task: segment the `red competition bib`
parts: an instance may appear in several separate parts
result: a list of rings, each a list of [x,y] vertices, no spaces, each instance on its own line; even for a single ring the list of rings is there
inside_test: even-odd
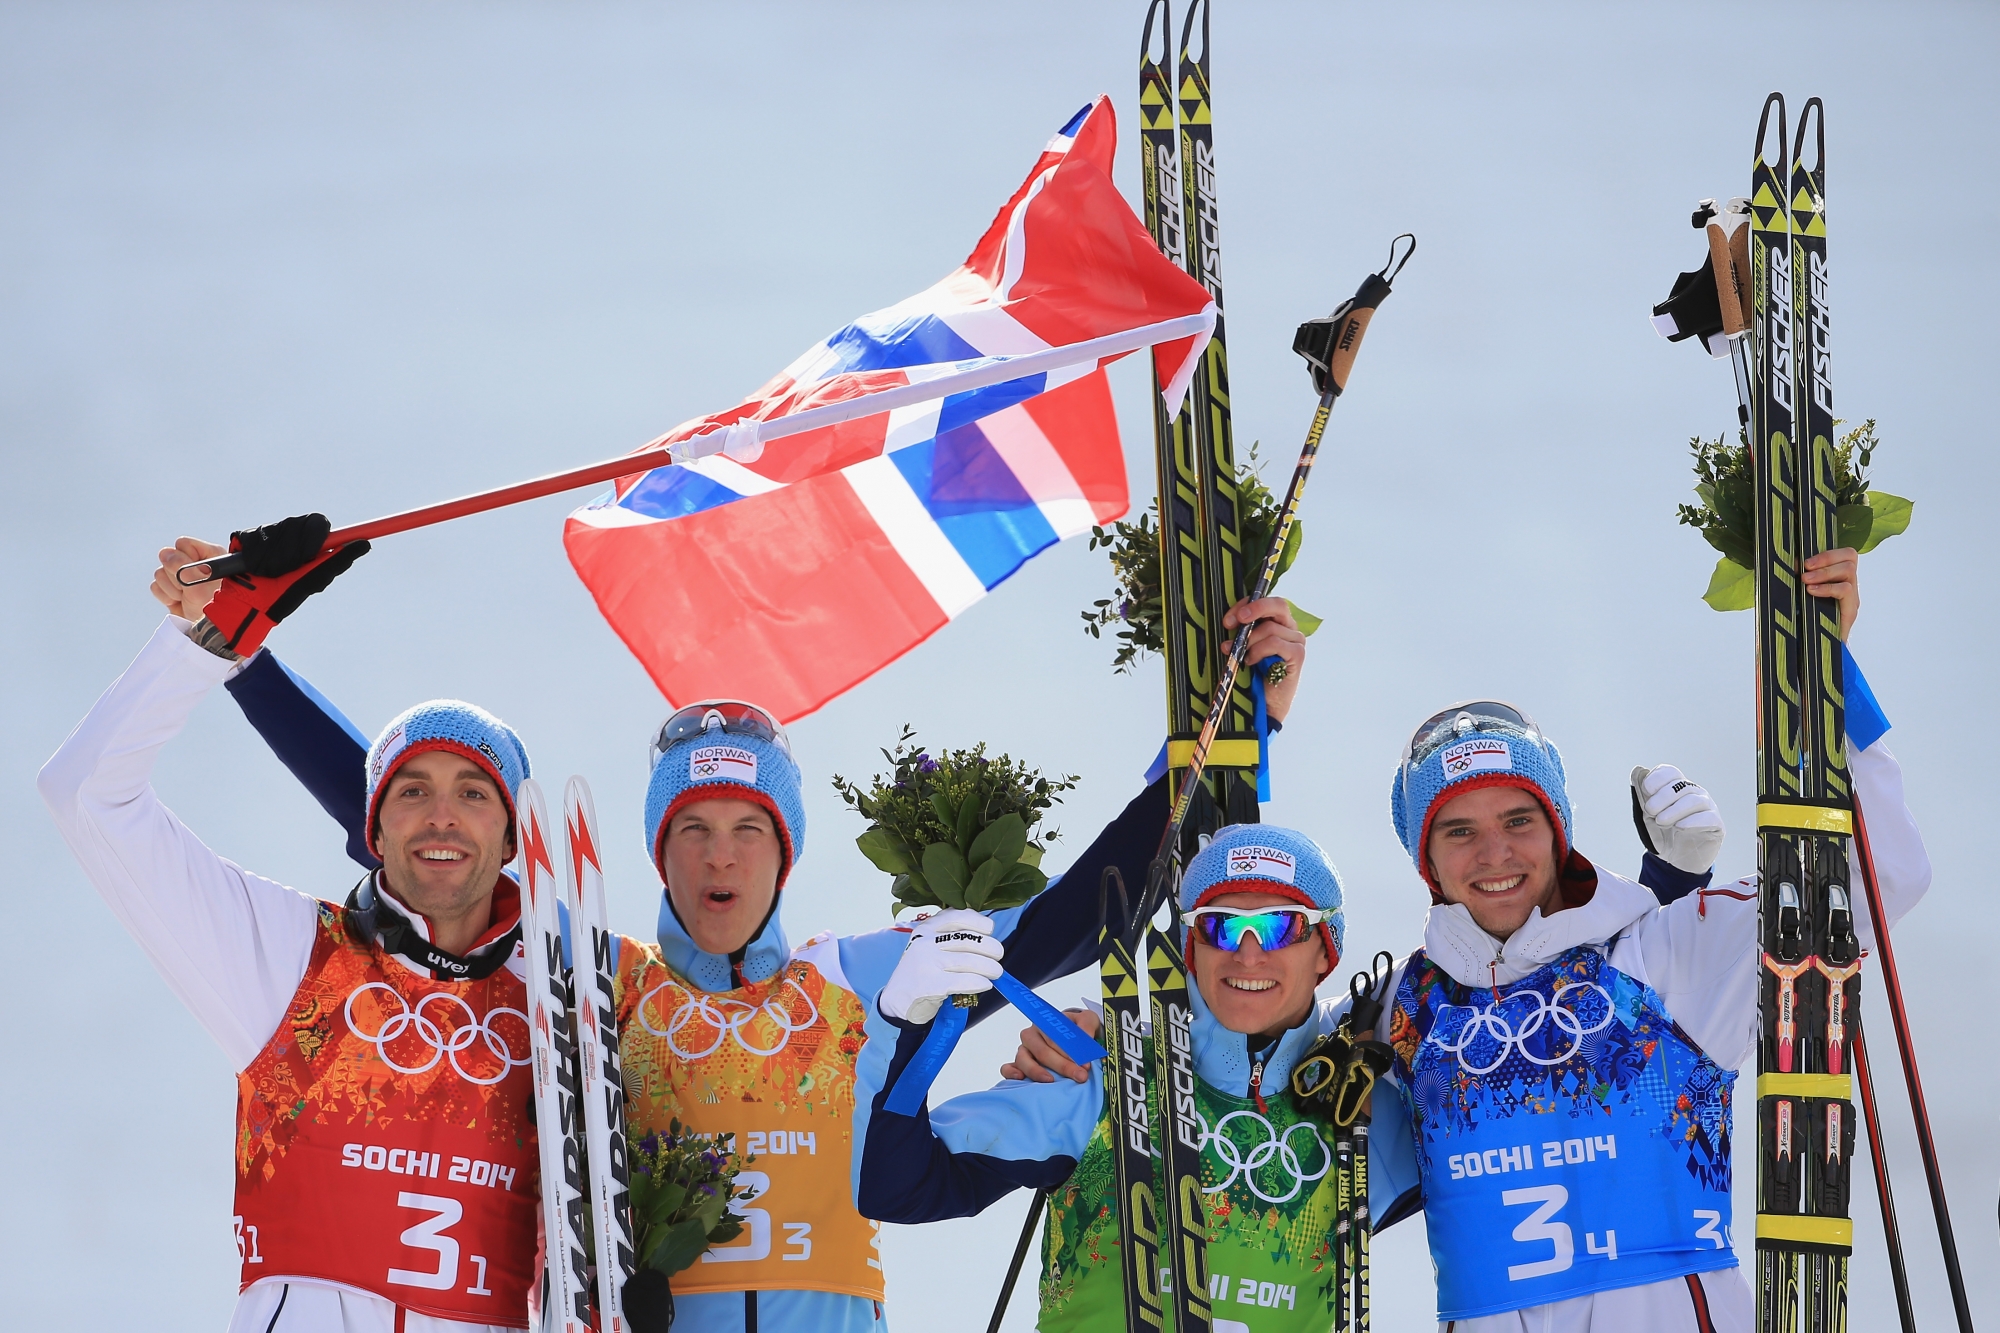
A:
[[[243,1289],[266,1277],[315,1278],[371,1292],[403,1308],[444,1319],[526,1328],[527,1296],[536,1261],[537,1156],[535,1131],[526,1119],[532,1092],[524,983],[506,966],[479,981],[441,982],[419,976],[375,947],[356,944],[347,934],[344,908],[322,903],[309,967],[279,1028],[238,1079],[236,1225]]]
[[[853,1201],[855,1066],[865,1038],[865,1010],[839,973],[837,941],[822,935],[795,953],[776,977],[728,992],[708,993],[689,987],[662,962],[657,947],[623,938],[617,982],[621,1055],[632,1133],[666,1129],[676,1117],[689,1130],[726,1140],[755,1161],[739,1175],[735,1211],[745,1219],[744,1235],[671,1278],[676,1295],[753,1290],[817,1290],[883,1300],[878,1224],[859,1216]]]

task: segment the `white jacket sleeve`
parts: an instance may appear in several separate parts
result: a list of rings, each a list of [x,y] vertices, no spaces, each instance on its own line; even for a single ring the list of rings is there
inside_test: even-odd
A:
[[[1741,1069],[1753,1056],[1758,1035],[1756,1011],[1761,952],[1758,940],[1758,877],[1752,875],[1736,882],[1695,892],[1661,909],[1641,924],[1635,933],[1647,978],[1680,1026],[1723,1069]],[[1901,768],[1882,740],[1866,750],[1850,753],[1850,771],[1867,823],[1880,888],[1891,924],[1905,915],[1928,888],[1932,870],[1919,832],[1904,802]],[[1857,863],[1852,869],[1851,897],[1857,937],[1865,951],[1875,946]]]
[[[1903,778],[1899,763],[1882,739],[1863,751],[1850,753],[1850,773],[1869,839],[1884,910],[1891,928],[1914,907],[1930,886],[1932,869],[1924,843],[1905,801]],[[1857,936],[1866,950],[1875,948],[1875,934],[1859,866],[1853,868],[1852,898]]]
[[[240,1070],[253,1060],[282,1019],[310,960],[316,925],[315,899],[242,870],[207,847],[161,802],[149,782],[157,751],[179,731],[205,694],[228,674],[231,665],[188,640],[185,622],[170,616],[124,674],[105,692],[39,773],[38,786],[59,830],[98,892],[154,963],[167,983]]]

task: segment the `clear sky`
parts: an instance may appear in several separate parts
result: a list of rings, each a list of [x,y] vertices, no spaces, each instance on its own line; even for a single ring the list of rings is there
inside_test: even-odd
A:
[[[686,418],[731,404],[831,328],[926,286],[956,265],[1052,131],[1101,90],[1116,97],[1130,191],[1140,2],[988,5],[0,4],[0,537],[20,595],[0,655],[0,826],[13,861],[12,963],[0,972],[1,1323],[214,1330],[232,1304],[231,1070],[89,888],[34,796],[32,774],[157,623],[145,586],[158,545],[315,509],[347,522],[617,453]],[[1640,853],[1626,813],[1629,767],[1672,760],[1717,792],[1731,827],[1722,870],[1752,863],[1751,621],[1699,602],[1714,555],[1672,516],[1690,486],[1685,441],[1734,421],[1727,367],[1653,335],[1647,309],[1701,253],[1689,206],[1743,191],[1763,93],[1827,99],[1837,407],[1880,422],[1879,483],[1917,502],[1912,530],[1867,558],[1856,652],[1890,715],[1937,882],[1897,937],[1976,1308],[1995,1308],[1996,1063],[1959,1044],[1991,1002],[1990,801],[1977,793],[1997,594],[1986,576],[1995,443],[1980,397],[1995,279],[1996,12],[1988,6],[1271,6],[1216,0],[1214,90],[1236,431],[1284,475],[1313,405],[1290,332],[1346,295],[1402,229],[1423,244],[1373,328],[1307,496],[1305,552],[1284,591],[1324,617],[1265,816],[1314,833],[1346,873],[1352,958],[1417,944],[1425,897],[1388,824],[1387,777],[1410,725],[1452,699],[1485,694],[1522,702],[1565,749],[1583,850],[1629,874]],[[594,610],[559,549],[560,520],[578,494],[387,540],[271,642],[370,733],[411,701],[456,694],[511,719],[549,783],[585,774],[608,826],[613,924],[644,935],[659,897],[638,833],[645,737],[664,705]],[[988,743],[1084,782],[1060,814],[1073,851],[1130,797],[1160,738],[1159,666],[1117,678],[1077,614],[1110,587],[1107,565],[1078,541],[1044,555],[944,633],[794,729],[808,781],[811,847],[784,907],[792,938],[882,925],[889,900],[827,778],[866,775],[905,721],[936,744]],[[218,694],[162,757],[157,786],[198,833],[244,865],[331,899],[354,882],[336,831]],[[899,1328],[982,1328],[1026,1201],[1017,1195],[978,1219],[888,1233],[890,1311]],[[1884,1009],[1866,998],[1920,1313],[1931,1327],[1949,1317]],[[1432,1295],[1419,1223],[1377,1240],[1377,1324],[1419,1327]],[[1891,1324],[1872,1187],[1856,1185],[1855,1327]],[[1116,371],[1135,498],[1153,489],[1143,371]],[[1019,1025],[1002,1019],[969,1039],[939,1088],[988,1083]],[[1750,1135],[1742,1133],[1736,1235],[1747,1254]],[[1008,1326],[1030,1326],[1031,1285]]]

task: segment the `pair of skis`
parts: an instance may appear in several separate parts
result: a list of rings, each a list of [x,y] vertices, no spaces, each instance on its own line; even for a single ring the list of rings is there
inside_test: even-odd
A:
[[[1754,471],[1761,976],[1758,1080],[1757,1309],[1760,1333],[1821,1332],[1846,1328],[1856,1076],[1863,1096],[1902,1327],[1915,1328],[1860,1026],[1860,956],[1848,847],[1852,838],[1881,958],[1960,1328],[1972,1328],[1863,821],[1846,771],[1844,689],[1837,601],[1808,596],[1802,583],[1805,560],[1838,546],[1831,396],[1823,103],[1809,99],[1788,142],[1784,98],[1769,95],[1758,126],[1750,195],[1717,209],[1706,200],[1694,219],[1707,233],[1712,290],[1689,273],[1654,314],[1670,337],[1703,336],[1713,353],[1730,355]]]
[[[1120,1236],[1127,1333],[1151,1330],[1197,1333],[1212,1327],[1201,1153],[1208,1131],[1197,1107],[1190,1000],[1176,901],[1180,860],[1218,827],[1258,820],[1256,786],[1245,777],[1259,759],[1244,668],[1250,627],[1241,627],[1223,662],[1222,616],[1246,591],[1245,557],[1262,557],[1251,598],[1268,594],[1330,414],[1375,308],[1412,250],[1392,243],[1390,263],[1329,318],[1302,325],[1294,348],[1309,360],[1320,399],[1267,552],[1245,552],[1230,421],[1210,86],[1208,0],[1193,0],[1182,25],[1177,82],[1168,72],[1172,26],[1169,0],[1150,0],[1141,44],[1140,89],[1143,213],[1156,244],[1209,290],[1217,305],[1217,325],[1179,416],[1169,414],[1154,384],[1170,771],[1178,777],[1168,828],[1137,899],[1113,867],[1100,885],[1100,977],[1104,1016],[1105,1075]]]
[[[625,1333],[622,1288],[635,1269],[635,1250],[630,1207],[624,1096],[613,990],[618,945],[608,926],[593,802],[586,782],[574,776],[566,784],[563,827],[552,831],[538,782],[524,780],[518,798],[521,885],[539,1158],[545,1262],[540,1297],[539,1333]],[[565,872],[558,882],[551,832],[560,832]]]

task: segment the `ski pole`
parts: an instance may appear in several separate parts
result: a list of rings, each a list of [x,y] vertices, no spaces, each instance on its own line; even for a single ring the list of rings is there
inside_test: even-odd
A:
[[[1389,260],[1381,270],[1366,277],[1353,296],[1327,317],[1302,324],[1295,335],[1294,350],[1308,361],[1320,399],[1288,487],[1270,543],[1251,595],[1251,601],[1266,597],[1273,582],[1335,400],[1341,394],[1370,320],[1417,246],[1415,234],[1403,233],[1392,241]],[[1239,627],[1172,807],[1165,835],[1149,873],[1144,915],[1151,916],[1165,890],[1172,855],[1236,682],[1247,657],[1251,624]]]
[[[1892,1280],[1897,1302],[1900,1326],[1904,1333],[1915,1333],[1915,1322],[1886,1153],[1880,1130],[1877,1107],[1863,1028],[1857,1014],[1853,1040],[1854,1070],[1870,1144],[1871,1156]]]
[[[1865,820],[1858,797],[1854,803],[1854,834],[1877,947],[1881,957],[1881,971],[1899,1047],[1921,1157],[1932,1202],[1941,1249],[1960,1333],[1972,1333],[1973,1326],[1948,1206],[1889,933],[1885,910],[1882,903]]]
[[[1005,1279],[986,1333],[998,1333],[1013,1292],[1028,1249],[1050,1191],[1048,1187],[1041,1187],[1035,1191]]]
[[[721,452],[751,460],[771,441],[976,389],[1135,351],[1148,346],[1209,331],[1213,314],[1183,316],[1115,334],[1017,356],[1000,357],[953,374],[899,386],[769,420],[740,421],[679,440],[663,439],[615,458],[371,520],[330,532],[324,549],[332,553],[350,542],[394,534]],[[244,558],[233,554],[184,566],[175,576],[185,587],[245,572]],[[196,568],[207,571],[196,579],[186,575]]]

